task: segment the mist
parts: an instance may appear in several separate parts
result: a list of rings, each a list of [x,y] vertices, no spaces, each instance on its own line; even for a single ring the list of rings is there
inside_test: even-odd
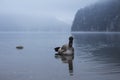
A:
[[[70,0],[72,1],[66,0],[58,0],[60,1],[52,0],[19,0],[4,0],[0,1],[0,31],[49,31],[47,30],[54,31],[66,31],[66,30],[70,31],[70,28],[74,18],[75,14],[76,13],[78,9],[83,8],[86,6],[96,3],[99,0],[89,0],[85,1],[81,0]]]

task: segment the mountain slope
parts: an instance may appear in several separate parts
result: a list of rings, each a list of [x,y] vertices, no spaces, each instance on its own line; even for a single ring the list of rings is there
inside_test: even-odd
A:
[[[120,31],[120,1],[118,0],[109,0],[105,2],[100,2],[90,6],[84,8],[79,10],[78,11],[75,16],[74,23],[73,21],[72,29],[70,30],[75,31]]]

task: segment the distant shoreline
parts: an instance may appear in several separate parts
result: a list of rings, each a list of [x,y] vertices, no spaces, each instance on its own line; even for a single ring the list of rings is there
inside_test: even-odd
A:
[[[120,33],[120,32],[112,32],[100,31],[101,32],[93,31],[71,31],[71,33]]]
[[[60,31],[62,32],[52,31],[42,31],[36,32],[24,31],[18,32],[20,31],[16,32],[18,31],[7,31],[9,32],[5,31],[0,31],[0,33],[72,33],[69,31],[64,32]]]

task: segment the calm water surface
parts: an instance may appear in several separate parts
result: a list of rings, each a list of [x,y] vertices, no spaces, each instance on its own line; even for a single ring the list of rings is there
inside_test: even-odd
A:
[[[54,47],[59,46],[63,46],[61,45],[68,42],[68,37],[72,34],[66,33],[0,33],[0,80],[119,80],[120,76],[120,34],[118,33],[73,33],[74,39],[74,44],[75,52],[74,56],[55,56]],[[16,45],[17,46],[20,45],[24,46],[24,49],[20,50],[16,49]]]

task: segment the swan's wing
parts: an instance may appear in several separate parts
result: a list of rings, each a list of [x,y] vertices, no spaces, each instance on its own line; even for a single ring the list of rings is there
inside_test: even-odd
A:
[[[64,45],[60,48],[64,51],[66,51],[68,47],[68,45],[66,44]]]

